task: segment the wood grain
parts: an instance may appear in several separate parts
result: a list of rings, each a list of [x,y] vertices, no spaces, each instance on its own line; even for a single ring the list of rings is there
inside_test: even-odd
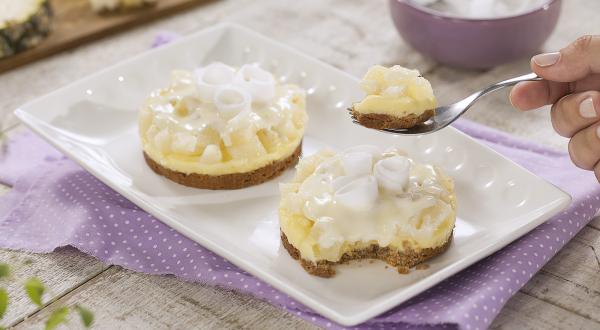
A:
[[[0,78],[0,117],[9,118],[4,127],[12,127],[15,122],[10,113],[17,105],[144,50],[158,30],[168,30],[184,33],[208,26],[220,21],[233,21],[247,26],[355,75],[360,75],[373,63],[398,64],[419,68],[432,81],[441,100],[452,100],[462,97],[486,84],[528,71],[528,60],[524,59],[486,72],[462,70],[439,66],[415,52],[398,38],[388,17],[386,0],[357,1],[333,0],[279,1],[223,0],[105,39],[4,74]],[[33,309],[24,301],[12,310],[11,323],[20,329],[43,328],[43,321],[53,309],[63,304],[82,303],[97,313],[97,329],[134,328],[233,328],[248,321],[248,328],[277,328],[312,327],[308,323],[280,309],[253,298],[222,289],[187,283],[171,277],[159,277],[130,272],[117,267],[111,267],[94,277],[97,259],[80,254],[61,251],[39,256],[39,260],[19,270],[23,277],[40,274],[54,290],[46,299],[59,299],[42,310]],[[492,325],[492,329],[598,329],[600,271],[596,268],[600,237],[600,218],[596,218],[566,246],[518,293],[509,300]],[[538,142],[564,148],[567,141],[553,132],[546,108],[524,114],[515,112],[506,101],[506,95],[500,93],[489,96],[467,113],[470,119]],[[597,31],[596,15],[600,10],[600,1],[573,0],[564,5],[558,27],[544,47],[547,51],[559,49],[581,34]],[[30,254],[5,250],[0,256],[0,260],[14,256],[30,258]],[[11,286],[9,293],[19,298],[20,286]],[[72,319],[67,328],[80,329],[78,320]],[[65,274],[69,280],[61,290],[60,283]],[[28,315],[33,315],[23,322],[17,321]]]
[[[85,284],[76,291],[63,297],[26,321],[19,324],[15,329],[30,329],[41,328],[52,311],[60,306],[72,306],[77,303],[94,311],[97,322],[96,329],[218,329],[318,329],[318,328],[270,304],[233,291],[185,282],[170,276],[151,276],[133,272],[114,266]],[[76,315],[70,315],[67,329],[82,329]]]
[[[111,14],[99,15],[91,10],[88,0],[51,0],[54,16],[51,34],[38,46],[0,61],[0,73],[60,52],[106,36],[110,34],[122,31],[133,26],[149,22],[155,19],[174,14],[193,7],[210,0],[159,0],[155,6],[145,7],[141,9]]]
[[[595,323],[600,329],[600,283],[598,279],[600,272],[600,232],[587,226],[564,248],[530,281],[523,287],[522,291],[535,297],[577,314]]]
[[[31,277],[36,277],[43,281],[50,291],[44,295],[44,302],[47,304],[80,286],[109,267],[91,256],[82,253],[72,248],[66,248],[47,255],[5,250],[0,250],[0,261],[9,263],[12,271],[11,279],[2,283],[9,283],[6,287],[10,298],[10,303],[7,312],[0,325],[9,326],[19,323],[40,309],[31,302],[23,290],[24,282]]]
[[[512,297],[492,324],[489,329],[504,330],[518,329],[522,330],[533,329],[555,330],[566,329],[598,329],[598,324],[585,318],[546,301],[541,300],[535,297],[522,292],[518,292]]]

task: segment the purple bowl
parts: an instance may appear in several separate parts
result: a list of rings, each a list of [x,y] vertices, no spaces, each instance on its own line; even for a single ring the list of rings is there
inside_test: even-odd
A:
[[[390,0],[390,9],[392,18],[400,35],[415,49],[441,63],[457,67],[481,69],[489,68],[535,54],[553,31],[559,16],[561,4],[561,0],[550,0],[544,5],[531,11],[515,16],[487,19],[473,19],[456,17],[413,4],[406,0]]]

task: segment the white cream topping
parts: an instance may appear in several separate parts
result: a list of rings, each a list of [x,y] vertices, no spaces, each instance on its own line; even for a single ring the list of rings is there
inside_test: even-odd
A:
[[[197,92],[200,99],[205,102],[211,102],[214,98],[217,89],[227,86],[231,84],[235,75],[234,69],[222,63],[216,62],[218,63],[213,63],[205,67],[194,70],[194,74],[196,79],[197,88]]]
[[[243,111],[249,111],[251,108],[251,103],[252,97],[248,91],[236,86],[227,85],[220,87],[214,92],[213,101],[218,111],[226,118],[232,118]]]
[[[377,181],[374,176],[370,175],[351,178],[335,191],[333,197],[333,201],[338,204],[347,209],[358,211],[366,211],[371,209],[374,205],[378,197],[378,190]],[[341,179],[346,177],[337,177]]]
[[[390,149],[383,152],[374,146],[357,146],[338,154],[327,153],[306,158],[298,166],[298,172],[303,173],[316,158],[322,157],[312,172],[300,183],[283,184],[281,188],[285,207],[295,214],[300,214],[315,223],[308,234],[324,248],[331,248],[344,243],[377,241],[380,246],[387,246],[401,234],[415,239],[432,237],[434,232],[453,212],[453,189],[451,180],[432,166],[415,162],[396,149]]]
[[[373,169],[374,174],[380,186],[393,192],[402,192],[408,183],[410,169],[411,165],[409,159],[403,156],[392,156],[392,157],[381,159],[375,165]]]
[[[354,151],[352,152],[348,152],[342,155],[341,160],[345,175],[350,176],[356,176],[369,175],[371,172],[373,156],[372,154],[367,152],[361,151]]]
[[[252,94],[252,99],[256,102],[268,102],[275,96],[275,81],[272,74],[260,68],[259,66],[246,64],[240,68],[234,78],[234,83],[248,90]]]

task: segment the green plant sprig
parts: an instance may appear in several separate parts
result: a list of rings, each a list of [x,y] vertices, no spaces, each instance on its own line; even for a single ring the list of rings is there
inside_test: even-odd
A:
[[[94,314],[89,310],[79,305],[74,306],[69,308],[69,307],[62,306],[53,311],[45,323],[45,330],[54,330],[58,325],[67,323],[67,318],[71,310],[77,312],[82,323],[85,328],[90,328],[94,321]],[[43,283],[40,279],[33,277],[25,281],[24,285],[24,289],[31,302],[40,307],[44,307],[43,296],[46,291],[46,289]],[[9,297],[6,289],[0,287],[0,321],[4,317],[9,305]],[[9,278],[11,273],[9,265],[4,263],[0,263],[0,281]],[[0,330],[5,330],[5,328],[0,324]]]

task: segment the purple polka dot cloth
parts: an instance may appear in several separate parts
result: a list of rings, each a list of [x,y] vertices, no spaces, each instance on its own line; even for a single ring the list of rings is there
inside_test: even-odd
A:
[[[0,181],[14,188],[0,199],[0,247],[44,253],[54,251],[57,247],[72,246],[107,263],[150,274],[173,274],[184,280],[226,287],[263,299],[324,328],[344,328],[317,314],[165,225],[111,189],[28,130],[6,142],[0,154]],[[600,187],[592,174],[578,169],[571,163],[567,154],[534,144],[522,141],[508,135],[462,119],[455,126],[521,165],[553,183],[572,195],[573,202],[568,209],[501,250],[390,311],[356,327],[360,329],[416,329],[443,328],[484,329],[489,325],[509,298],[515,293],[595,215],[600,206]]]

